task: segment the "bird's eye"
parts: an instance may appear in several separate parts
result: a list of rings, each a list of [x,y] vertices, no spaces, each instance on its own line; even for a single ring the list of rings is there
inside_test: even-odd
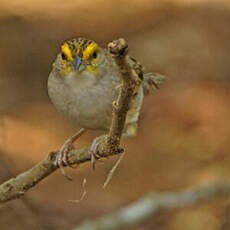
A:
[[[97,51],[94,51],[92,54],[92,58],[96,59],[98,55]]]
[[[62,59],[67,60],[67,57],[64,52],[61,53]]]

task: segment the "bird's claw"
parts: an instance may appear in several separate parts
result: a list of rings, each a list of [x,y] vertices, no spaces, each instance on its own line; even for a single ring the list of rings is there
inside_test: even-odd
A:
[[[67,157],[69,152],[73,149],[74,149],[73,143],[85,132],[85,129],[81,128],[83,129],[81,129],[71,137],[65,141],[65,142],[60,149],[56,157],[56,159],[54,163],[56,167],[59,167],[62,173],[67,179],[72,181],[72,178],[70,177],[65,173],[64,166],[68,166],[73,168],[74,166],[70,164]]]
[[[56,160],[54,164],[55,164],[55,166],[59,167],[62,173],[67,179],[72,181],[72,178],[67,175],[64,169],[64,166],[68,166],[72,167],[69,163],[67,157],[67,156],[69,152],[70,151],[74,148],[73,146],[73,142],[72,144],[71,139],[68,139],[62,146],[57,155]]]
[[[64,166],[70,166],[69,161],[68,163],[67,155],[70,150],[74,149],[72,142],[71,142],[69,138],[62,146],[59,151],[56,158],[55,165],[58,166],[62,165],[62,166],[66,165]]]
[[[93,141],[89,151],[90,156],[91,160],[91,162],[93,170],[95,169],[95,166],[96,162],[100,156],[97,154],[97,150],[98,146],[101,142],[102,141],[101,137],[96,137]]]

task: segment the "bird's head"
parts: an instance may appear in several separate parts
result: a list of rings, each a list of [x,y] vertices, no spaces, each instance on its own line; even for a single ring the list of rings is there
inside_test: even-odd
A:
[[[62,75],[65,76],[69,75],[70,73],[74,73],[78,75],[80,75],[85,72],[89,72],[95,74],[97,74],[98,67],[103,61],[103,57],[102,50],[94,41],[83,38],[79,38],[77,39],[73,39],[66,42],[61,46],[61,51],[59,55],[61,67]]]

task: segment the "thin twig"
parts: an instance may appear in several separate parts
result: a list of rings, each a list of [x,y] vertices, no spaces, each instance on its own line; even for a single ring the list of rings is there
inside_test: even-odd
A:
[[[125,150],[120,156],[116,163],[115,164],[109,172],[103,185],[103,188],[106,188],[108,184],[111,180],[115,172],[121,161],[125,155],[125,153],[126,155]]]

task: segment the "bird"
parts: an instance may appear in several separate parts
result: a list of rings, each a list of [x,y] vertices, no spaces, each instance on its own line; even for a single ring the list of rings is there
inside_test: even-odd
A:
[[[48,94],[52,102],[58,111],[62,114],[74,125],[82,128],[66,141],[58,153],[55,164],[62,169],[62,172],[65,176],[63,165],[68,165],[67,154],[73,146],[73,142],[87,130],[99,130],[105,132],[109,130],[112,116],[113,103],[117,98],[119,93],[121,82],[121,73],[113,57],[108,49],[100,47],[95,41],[90,39],[79,37],[66,41],[62,44],[59,52],[54,62],[48,78]],[[158,73],[144,73],[143,66],[131,56],[130,58],[139,78],[140,82],[139,86],[132,98],[127,114],[122,136],[127,137],[137,136],[139,114],[143,103],[144,96],[149,94],[151,88],[158,88],[158,85],[165,80],[165,76]],[[92,162],[94,161],[93,153],[91,156]]]

